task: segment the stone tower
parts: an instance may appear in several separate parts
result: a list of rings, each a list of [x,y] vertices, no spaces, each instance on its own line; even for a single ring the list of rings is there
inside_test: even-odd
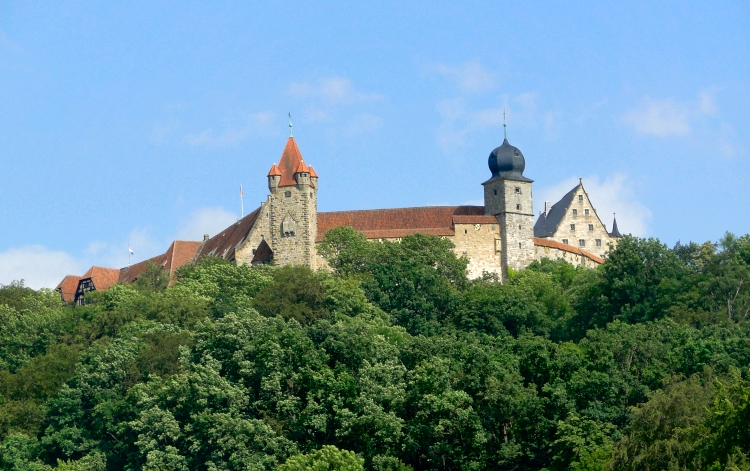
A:
[[[523,176],[525,160],[520,150],[509,144],[507,137],[500,147],[493,150],[488,159],[489,168],[492,174],[491,178],[483,183],[484,191],[485,213],[496,217],[500,230],[500,239],[501,264],[503,281],[507,280],[508,269],[519,270],[529,265],[534,259],[532,188],[533,181]]]
[[[317,200],[318,176],[313,168],[305,163],[294,138],[290,136],[287,142],[278,165],[274,164],[268,174],[268,184],[270,192],[268,203],[268,214],[270,229],[270,245],[273,251],[275,263],[279,265],[295,264],[309,266],[315,269],[315,241],[317,234]]]

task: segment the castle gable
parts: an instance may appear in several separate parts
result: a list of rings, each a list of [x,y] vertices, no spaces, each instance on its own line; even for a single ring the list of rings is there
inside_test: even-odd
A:
[[[534,226],[534,237],[550,237],[555,234],[567,211],[574,199],[580,185],[578,185],[571,190],[565,195],[547,211],[540,216]]]

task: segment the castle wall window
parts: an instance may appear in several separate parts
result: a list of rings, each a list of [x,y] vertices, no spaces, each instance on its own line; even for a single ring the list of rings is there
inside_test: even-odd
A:
[[[291,191],[286,191],[285,193],[285,197],[291,197]]]
[[[585,247],[585,239],[579,239],[579,247]]]
[[[497,195],[497,190],[495,189],[496,190],[492,190],[494,191],[494,195]]]
[[[589,224],[588,226],[588,230],[590,231],[594,231],[594,226],[593,224]]]
[[[522,243],[519,242],[518,246],[519,244],[519,249],[522,249]]]
[[[515,187],[515,194],[521,194],[521,191],[520,187]]]
[[[571,231],[575,231],[576,227],[575,228],[575,224],[570,224],[570,229]]]
[[[516,205],[516,210],[520,211],[521,209],[521,205],[519,204]]]
[[[584,213],[587,217],[590,213],[589,212],[589,209],[584,209]]]
[[[562,239],[562,243],[566,245],[568,245],[569,242],[568,239]]]
[[[577,209],[573,209],[572,212],[573,216],[577,216],[578,212],[578,210]]]
[[[596,238],[595,243],[597,247],[601,247],[602,246],[602,242],[601,239],[597,239]]]
[[[579,202],[583,202],[583,195],[578,195],[578,200]]]

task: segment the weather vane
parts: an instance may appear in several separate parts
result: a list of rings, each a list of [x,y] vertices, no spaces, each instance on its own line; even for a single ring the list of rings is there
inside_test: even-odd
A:
[[[289,122],[290,134],[290,138],[293,137],[293,130],[292,117],[290,112],[289,114]]]

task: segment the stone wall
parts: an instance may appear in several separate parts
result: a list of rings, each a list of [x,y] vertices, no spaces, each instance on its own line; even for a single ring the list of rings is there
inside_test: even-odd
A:
[[[452,241],[455,246],[454,251],[458,257],[464,256],[469,259],[468,274],[469,279],[481,277],[484,272],[497,274],[502,277],[502,270],[501,257],[502,247],[499,224],[455,224],[455,236],[446,238]]]
[[[270,216],[269,212],[270,208],[270,200],[271,196],[268,196],[266,202],[262,203],[259,216],[251,230],[235,253],[235,260],[236,264],[251,264],[256,250],[261,242],[264,238],[270,246]]]
[[[583,266],[589,268],[594,268],[599,264],[584,256],[568,252],[563,250],[552,247],[535,246],[535,260],[539,261],[544,258],[553,260],[562,259],[575,266]]]
[[[610,245],[615,246],[617,241],[609,236],[606,226],[603,224],[582,185],[579,185],[573,199],[556,231],[551,239],[573,246],[581,248],[598,256],[605,257]],[[571,225],[575,225],[575,230],[571,229]],[[584,240],[581,246],[580,240]],[[596,244],[598,240],[600,245]]]
[[[269,218],[270,238],[268,242],[274,252],[274,260],[277,265],[281,266],[289,264],[302,265],[307,265],[314,269],[316,265],[315,239],[317,235],[317,189],[313,188],[306,181],[294,186],[279,187],[269,197]],[[282,222],[292,220],[294,228],[293,232],[282,233]]]
[[[534,259],[533,228],[532,182],[512,180],[503,178],[497,178],[484,183],[485,205],[485,213],[496,216],[500,226],[501,252],[501,261],[503,268],[503,280],[507,279],[507,269],[520,270],[529,265]]]

